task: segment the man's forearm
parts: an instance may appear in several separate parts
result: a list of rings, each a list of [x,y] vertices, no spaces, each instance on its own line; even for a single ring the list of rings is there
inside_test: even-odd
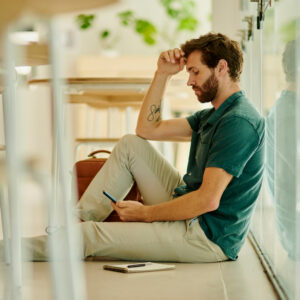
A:
[[[190,219],[218,209],[223,193],[233,177],[231,174],[220,168],[211,167],[205,169],[202,183],[199,189],[164,203],[148,206],[136,201],[118,201],[117,204],[112,203],[113,208],[115,209],[120,217],[122,221],[148,222],[161,221],[173,221]]]
[[[218,201],[216,199],[208,198],[207,195],[198,191],[193,192],[189,193],[170,201],[155,205],[145,207],[145,222],[162,221],[170,221],[183,220],[193,218],[203,214],[210,211],[216,210]]]
[[[166,86],[168,80],[170,76],[166,74],[162,73],[156,72],[152,82],[146,95],[143,101],[142,107],[141,107],[136,128],[136,132],[138,135],[142,135],[148,132],[151,132],[152,129],[156,127],[161,119],[161,104],[163,96]]]

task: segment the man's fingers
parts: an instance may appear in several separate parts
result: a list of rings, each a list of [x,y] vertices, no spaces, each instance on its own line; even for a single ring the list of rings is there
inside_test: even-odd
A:
[[[117,201],[117,203],[114,203],[112,200],[111,203],[112,207],[116,210],[119,208],[121,208],[125,206],[123,203],[125,202],[123,201],[119,200],[121,201]]]
[[[183,69],[185,65],[185,61],[184,57],[181,57],[180,60],[180,68],[182,68]]]
[[[111,206],[112,206],[115,211],[116,209],[116,205],[113,201],[109,201],[111,202]]]
[[[183,57],[184,53],[181,49],[175,48],[176,49],[171,49],[166,51],[161,54],[161,56],[166,62],[177,63],[181,61],[179,60]]]
[[[119,201],[118,201],[116,205],[121,208],[124,207],[126,207],[126,205],[125,201],[121,200]]]
[[[164,52],[163,51],[162,57],[168,62],[172,61],[170,59],[170,57],[168,51]]]
[[[171,62],[173,63],[177,62],[175,60],[174,50],[170,50],[168,51]]]
[[[181,53],[182,51],[180,49],[176,48],[175,47],[174,52],[176,59],[180,59],[182,55]]]

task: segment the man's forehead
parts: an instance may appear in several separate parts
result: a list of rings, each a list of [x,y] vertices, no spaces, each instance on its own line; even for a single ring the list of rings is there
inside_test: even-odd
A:
[[[188,71],[194,68],[198,68],[202,66],[203,66],[203,64],[201,60],[201,57],[202,55],[200,51],[195,51],[191,53],[186,60],[186,70]]]

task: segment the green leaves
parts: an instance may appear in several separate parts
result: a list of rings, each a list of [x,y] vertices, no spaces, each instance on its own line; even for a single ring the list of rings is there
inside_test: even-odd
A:
[[[156,33],[156,29],[154,25],[150,22],[146,20],[142,19],[136,19],[135,22],[135,26],[136,32],[143,34],[150,35]]]
[[[156,36],[157,30],[154,24],[149,21],[144,19],[136,18],[133,12],[128,10],[120,13],[118,15],[120,19],[122,25],[127,26],[132,26],[137,33],[142,36],[143,39],[146,44],[150,45],[154,45],[156,42]]]
[[[196,4],[194,0],[160,0],[160,2],[163,6],[167,15],[176,22],[176,31],[195,31],[199,23],[197,19],[194,15],[194,12]],[[155,25],[149,21],[145,19],[137,18],[132,10],[128,10],[118,14],[122,25],[126,26],[130,26],[140,35],[141,35],[145,43],[149,45],[153,45],[156,44],[157,35],[162,33],[158,31]]]
[[[110,35],[110,31],[106,29],[101,32],[100,33],[100,37],[101,39],[105,39],[109,37]]]
[[[144,35],[143,39],[145,43],[149,45],[153,45],[156,44],[156,40],[151,36]]]
[[[181,31],[195,31],[199,25],[199,21],[195,16],[196,0],[159,0],[165,10],[166,15],[173,20],[170,27],[172,31],[169,30],[169,27],[156,29],[158,28],[152,22],[146,19],[140,18],[135,15],[134,11],[130,10],[126,10],[121,12],[117,15],[120,21],[121,25],[132,28],[143,40],[148,45],[154,45],[159,37],[172,46],[176,43],[176,39]],[[87,15],[83,14],[77,15],[76,21],[80,29],[85,30],[91,27],[95,18],[94,14]],[[100,39],[103,44],[109,43],[114,35],[108,28],[98,33]]]
[[[182,19],[179,21],[178,28],[180,30],[185,30],[194,31],[198,25],[198,20],[193,17],[189,17]]]
[[[186,30],[193,31],[197,28],[198,24],[199,24],[197,19],[194,15],[194,10],[196,6],[196,4],[194,0],[160,0],[161,3],[164,7],[168,16],[173,19],[177,22],[177,30]]]
[[[134,15],[133,11],[127,10],[129,11],[123,11],[125,12],[118,13],[118,17],[120,18],[122,25],[127,26],[131,25],[133,23],[134,19]]]
[[[81,14],[77,16],[76,20],[80,28],[80,29],[85,30],[92,26],[93,20],[95,19],[95,15],[92,14],[90,15]]]
[[[169,8],[166,8],[167,13],[170,17],[174,19],[178,18],[179,14],[180,16],[180,11]]]

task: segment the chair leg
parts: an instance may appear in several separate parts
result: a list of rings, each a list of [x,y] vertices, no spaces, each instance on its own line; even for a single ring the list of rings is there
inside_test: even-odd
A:
[[[4,250],[5,258],[5,262],[8,264],[10,264],[11,260],[10,253],[10,247],[9,234],[10,236],[9,227],[9,221],[8,217],[9,211],[7,205],[6,199],[6,195],[5,191],[3,187],[1,187],[0,190],[0,200],[1,212],[1,216],[3,235],[4,245],[5,249]]]
[[[9,201],[9,213],[5,214],[9,217],[9,223],[11,235],[8,243],[10,256],[11,265],[10,280],[12,293],[17,295],[22,285],[22,266],[21,243],[20,198],[20,182],[22,159],[18,140],[20,131],[18,119],[20,115],[20,106],[18,106],[18,96],[16,92],[15,64],[16,50],[10,40],[9,35],[13,30],[15,28],[11,27],[6,30],[4,45],[4,64],[5,68],[4,85],[3,97],[4,117],[6,144],[7,186]]]
[[[60,50],[55,41],[58,40],[59,32],[56,26],[55,20],[51,20],[49,24],[50,56],[52,67],[52,79],[53,95],[52,102],[54,121],[54,140],[57,151],[58,174],[60,181],[60,185],[61,191],[59,199],[62,205],[62,212],[64,220],[64,227],[65,249],[57,248],[55,244],[56,239],[54,234],[50,241],[50,250],[53,260],[52,266],[54,286],[55,285],[54,296],[59,299],[70,299],[74,300],[85,299],[84,280],[81,263],[78,258],[79,254],[78,244],[79,232],[76,231],[75,220],[71,213],[73,207],[73,203],[71,197],[71,181],[69,177],[69,168],[71,164],[70,153],[70,145],[68,141],[68,136],[64,134],[65,132],[64,106],[65,100],[63,96],[61,84],[61,71]],[[60,259],[62,254],[66,254],[63,261]]]

